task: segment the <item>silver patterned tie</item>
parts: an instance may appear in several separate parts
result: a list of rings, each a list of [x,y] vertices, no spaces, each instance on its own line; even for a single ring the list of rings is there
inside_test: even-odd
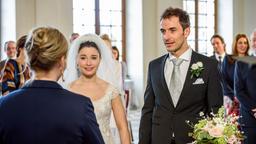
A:
[[[180,65],[183,61],[183,59],[182,59],[177,58],[172,60],[173,64],[173,69],[171,78],[170,83],[170,92],[173,102],[174,106],[176,107],[178,101],[182,90],[182,83],[180,75],[181,71],[180,69]]]

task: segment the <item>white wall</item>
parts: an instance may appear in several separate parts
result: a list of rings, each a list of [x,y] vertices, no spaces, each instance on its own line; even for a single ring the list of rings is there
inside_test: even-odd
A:
[[[13,40],[15,41],[16,37],[16,33],[15,22],[16,21],[15,16],[16,18],[15,11],[16,11],[15,4],[15,0],[1,0],[1,13],[0,11],[2,21],[1,26],[1,43],[0,47],[3,48],[6,41]],[[5,59],[7,57],[4,51],[4,49],[1,49],[1,59]]]
[[[218,5],[217,3],[218,9],[218,20],[217,18],[218,26],[217,33],[221,35],[224,39],[226,44],[226,49],[227,53],[231,53],[232,49],[233,33],[233,0],[218,0]],[[241,0],[237,0],[239,1]]]
[[[58,29],[68,38],[70,34],[71,34],[73,29],[72,27],[73,21],[72,10],[72,0],[16,0],[16,11],[17,9],[16,16],[17,14],[16,20],[17,38],[29,32],[33,27],[42,26],[50,26],[54,27]]]
[[[244,13],[243,18],[244,16],[244,32],[249,36],[250,36],[254,28],[255,29],[256,27],[256,21],[255,16],[256,10],[255,5],[256,7],[256,1],[254,0],[245,0],[244,3],[244,10],[243,8]]]
[[[16,0],[16,33],[17,39],[22,36],[28,33],[30,29],[31,29],[36,26],[36,9],[35,5],[36,1],[34,0]]]
[[[140,0],[129,0],[129,1],[126,5],[126,10],[127,8],[126,15],[126,32],[127,30],[126,36],[127,40],[126,41],[127,46],[126,49],[127,57],[126,55],[127,60],[128,72],[133,83],[133,88],[131,101],[132,101],[131,106],[134,107],[140,107],[142,104],[144,87],[143,84],[143,53],[142,32],[142,1]]]

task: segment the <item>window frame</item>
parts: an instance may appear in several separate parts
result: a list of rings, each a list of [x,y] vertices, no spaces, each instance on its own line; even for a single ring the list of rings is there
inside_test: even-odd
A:
[[[122,61],[125,61],[126,63],[126,0],[122,0],[121,5],[122,17],[121,15],[122,19],[121,25],[122,27],[122,38],[121,36],[122,42],[121,40],[122,46]],[[100,27],[101,26],[100,23],[100,0],[95,0],[95,32],[98,36],[99,35],[101,34]]]
[[[195,4],[195,13],[194,11],[195,19],[195,40],[194,38],[195,42],[193,43],[195,43],[194,47],[196,52],[200,51],[199,50],[199,0],[194,0]],[[214,0],[214,33],[218,32],[217,31],[217,19],[218,15],[217,10],[217,1],[219,0]],[[188,1],[193,1],[191,0],[183,0],[183,2]]]

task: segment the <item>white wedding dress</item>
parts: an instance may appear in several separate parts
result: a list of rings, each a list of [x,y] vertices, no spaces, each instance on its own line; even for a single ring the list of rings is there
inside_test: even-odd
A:
[[[80,45],[84,42],[89,41],[96,43],[96,44],[100,50],[101,54],[101,61],[99,67],[97,71],[97,76],[102,79],[109,83],[110,83],[106,91],[104,96],[100,99],[93,102],[96,117],[102,134],[106,144],[116,144],[120,143],[119,133],[115,125],[113,114],[111,114],[112,110],[111,102],[117,95],[122,94],[122,90],[121,71],[116,68],[116,62],[113,57],[111,49],[108,48],[104,42],[98,35],[92,34],[86,34],[76,39],[72,44],[69,50],[67,60],[67,66],[64,72],[63,76],[66,81],[58,81],[64,88],[68,88],[70,83],[77,79],[78,79],[79,75],[78,71],[76,58],[77,58]],[[112,136],[114,133],[114,137]]]
[[[94,107],[94,111],[96,116],[97,122],[98,122],[101,133],[106,144],[115,144],[114,141],[114,139],[111,132],[110,123],[110,119],[112,107],[111,102],[117,95],[118,97],[118,91],[113,85],[109,84],[108,88],[107,88],[104,96],[97,100],[93,101],[92,102]]]

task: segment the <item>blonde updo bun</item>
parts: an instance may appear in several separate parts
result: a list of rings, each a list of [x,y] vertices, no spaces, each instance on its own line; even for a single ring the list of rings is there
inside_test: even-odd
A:
[[[62,33],[58,30],[54,28],[48,27],[40,27],[31,31],[29,35],[25,46],[27,50],[29,61],[29,62],[31,69],[36,70],[34,71],[41,70],[48,71],[53,68],[54,65],[59,61],[62,56],[67,56],[68,48],[68,44],[66,39]]]

